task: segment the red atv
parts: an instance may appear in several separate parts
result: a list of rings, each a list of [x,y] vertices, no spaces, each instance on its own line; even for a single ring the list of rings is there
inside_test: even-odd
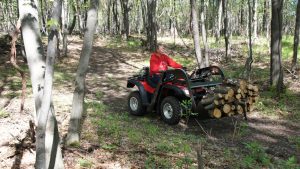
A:
[[[166,123],[171,125],[178,124],[183,114],[184,109],[181,103],[185,100],[190,100],[191,106],[191,111],[198,114],[205,113],[203,107],[200,102],[203,96],[207,95],[209,89],[218,85],[222,84],[224,79],[224,75],[222,71],[218,66],[213,66],[204,68],[195,70],[189,75],[185,70],[181,69],[173,69],[162,72],[160,78],[159,82],[154,89],[154,87],[149,74],[149,67],[145,67],[141,70],[139,74],[129,78],[127,84],[127,88],[132,88],[136,86],[138,90],[131,92],[128,98],[128,104],[129,112],[134,115],[144,115],[145,113],[155,111],[160,113],[162,118]]]

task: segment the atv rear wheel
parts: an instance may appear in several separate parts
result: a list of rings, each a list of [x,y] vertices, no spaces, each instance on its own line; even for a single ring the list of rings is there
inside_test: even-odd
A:
[[[169,97],[164,98],[162,102],[161,103],[160,108],[161,114],[163,121],[170,125],[174,125],[179,123],[180,119],[181,119],[182,109],[180,105],[180,101],[176,98],[172,96],[167,96]]]
[[[141,97],[138,91],[133,91],[135,92],[131,92],[128,98],[128,104],[129,112],[133,115],[140,116],[145,114],[146,113],[145,106],[142,105],[142,102]]]

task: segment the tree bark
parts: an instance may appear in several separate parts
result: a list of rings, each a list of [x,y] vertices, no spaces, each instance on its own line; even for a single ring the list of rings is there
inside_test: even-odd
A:
[[[254,41],[257,37],[257,27],[258,29],[257,20],[257,2],[258,4],[257,0],[253,0],[253,35]]]
[[[68,14],[67,0],[63,0],[62,17],[62,21],[63,37],[63,50],[62,50],[64,58],[66,55],[67,57],[67,50],[68,52],[67,45],[67,39],[68,29],[68,25],[67,12]]]
[[[207,35],[206,32],[204,11],[205,5],[205,1],[203,0],[201,0],[201,10],[200,17],[201,31],[202,39],[204,47],[204,52],[203,50],[204,54],[205,62],[205,67],[208,67],[209,65],[208,50],[207,36],[205,35]]]
[[[298,0],[297,6],[296,19],[295,26],[294,37],[294,41],[293,54],[292,65],[291,69],[294,71],[296,67],[297,63],[298,46],[299,42],[299,37],[300,21],[300,3]]]
[[[41,107],[38,118],[38,124],[36,130],[37,139],[36,142],[36,159],[35,168],[63,168],[63,166],[57,166],[56,162],[56,158],[52,157],[57,155],[57,151],[59,148],[59,140],[56,140],[56,143],[52,143],[52,148],[51,152],[50,157],[45,157],[47,156],[46,149],[46,142],[52,142],[52,140],[46,141],[46,131],[48,116],[50,121],[52,118],[48,115],[54,112],[52,102],[52,97],[53,73],[53,69],[55,61],[55,58],[58,54],[59,29],[59,25],[61,17],[62,5],[62,0],[55,0],[53,3],[52,16],[51,20],[53,21],[50,26],[50,30],[48,40],[47,54],[45,71],[44,80],[44,90],[43,94]]]
[[[111,14],[111,7],[112,1],[110,0],[108,0],[107,5],[107,9],[108,7],[107,12],[107,30],[109,35],[111,32],[111,26],[110,22],[111,22],[110,18]]]
[[[73,17],[72,21],[68,28],[68,34],[71,35],[75,27],[76,23],[76,12],[77,14],[76,8],[74,4],[74,2],[72,5]]]
[[[224,17],[224,32],[225,48],[225,59],[228,60],[229,50],[230,50],[229,47],[229,35],[228,24],[229,20],[228,17],[228,13],[227,8],[228,4],[227,0],[222,0],[222,5]]]
[[[118,18],[118,10],[117,6],[118,8],[117,2],[118,4],[117,0],[114,0],[113,3],[113,16],[115,27],[115,34],[119,34],[120,30],[120,24]]]
[[[127,41],[128,39],[130,30],[129,32],[129,14],[130,8],[128,6],[128,0],[122,0],[121,3],[122,8],[123,12],[123,16],[124,32],[126,36]]]
[[[149,50],[151,51],[155,51],[157,46],[157,33],[156,16],[156,0],[147,0],[147,20],[148,18],[147,25],[147,41],[148,45],[147,45]]]
[[[216,29],[215,34],[216,32],[215,36],[216,38],[216,42],[219,42],[220,36],[222,17],[222,0],[218,0],[218,12],[217,16]]]
[[[250,1],[252,0],[248,0],[248,19],[249,17],[248,22],[248,36],[249,40],[248,45],[249,50],[248,57],[245,64],[245,69],[246,73],[245,74],[245,78],[247,78],[249,82],[250,80],[250,74],[251,72],[253,59],[252,54],[252,28],[251,30],[252,25],[252,21],[251,17],[252,19],[251,8],[252,10],[251,6],[251,2]]]
[[[92,51],[93,42],[93,38],[95,31],[98,18],[97,11],[98,13],[99,0],[91,0],[90,3],[90,8],[88,12],[87,24],[87,28],[84,35],[84,40],[82,50],[76,75],[75,88],[75,90],[73,96],[73,100],[72,107],[71,116],[66,142],[68,144],[79,142],[79,134],[80,122],[82,118],[84,98],[85,94],[85,78],[87,73],[89,61]]]
[[[200,68],[204,67],[202,62],[201,49],[199,41],[199,33],[198,20],[197,16],[195,0],[190,0],[191,14],[191,18],[193,34],[194,47],[195,49],[196,58],[199,68]]]
[[[270,76],[270,80],[271,86],[276,87],[277,92],[280,93],[283,89],[283,72],[281,62],[281,53],[282,47],[281,43],[282,39],[282,10],[283,0],[272,0],[272,10],[271,31],[271,61],[270,72],[271,72]]]
[[[46,69],[46,59],[43,53],[43,49],[38,21],[37,0],[28,3],[28,0],[19,0],[19,4],[20,18],[22,25],[21,29],[29,68],[31,80],[32,87],[35,103],[35,108],[36,114],[32,113],[34,117],[37,116],[36,121],[37,124],[37,119],[41,119],[46,117],[46,121],[44,119],[42,122],[39,120],[38,124],[37,133],[37,153],[36,168],[64,168],[63,163],[61,151],[59,144],[59,138],[56,120],[55,121],[54,110],[50,100],[52,99],[47,96],[51,95],[51,88],[52,84],[47,84],[51,74],[51,68],[47,67]],[[48,58],[48,65],[53,58]],[[47,72],[45,75],[45,67]],[[41,140],[45,140],[44,144]],[[56,45],[49,45],[54,46],[56,49]],[[47,100],[42,99],[47,97]],[[41,126],[43,128],[41,131]]]

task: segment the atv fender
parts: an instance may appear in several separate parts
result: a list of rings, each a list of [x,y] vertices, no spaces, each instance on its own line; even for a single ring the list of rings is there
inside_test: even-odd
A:
[[[169,96],[171,95],[179,99],[179,100],[188,99],[188,98],[184,93],[181,88],[178,87],[173,85],[164,85],[161,89],[162,93],[161,91],[158,98],[158,102],[156,103],[160,103],[164,97],[164,91],[168,91],[169,93],[165,96]]]
[[[148,99],[146,90],[145,90],[143,85],[138,81],[134,80],[128,80],[127,84],[127,88],[134,88],[132,87],[137,86],[139,91],[140,97],[141,95],[142,104],[145,105],[149,105],[149,101]]]

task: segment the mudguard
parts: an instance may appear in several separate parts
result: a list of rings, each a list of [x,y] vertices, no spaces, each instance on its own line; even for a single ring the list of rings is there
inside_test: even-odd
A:
[[[134,88],[132,87],[137,86],[139,90],[140,95],[142,100],[143,105],[149,105],[150,101],[149,103],[149,100],[147,96],[147,93],[144,87],[141,83],[142,82],[137,81],[133,79],[131,79],[127,81],[127,88]]]

